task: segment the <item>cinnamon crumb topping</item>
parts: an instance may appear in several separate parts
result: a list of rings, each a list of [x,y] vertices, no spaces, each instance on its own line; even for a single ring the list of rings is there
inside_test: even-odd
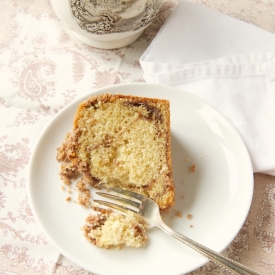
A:
[[[176,214],[178,217],[182,218],[182,213],[179,211],[177,211]]]
[[[190,169],[191,172],[194,173],[196,168],[196,166],[197,165],[193,164]]]

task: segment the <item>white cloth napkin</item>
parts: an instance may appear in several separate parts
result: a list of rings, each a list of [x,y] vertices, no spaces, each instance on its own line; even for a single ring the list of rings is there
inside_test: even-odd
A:
[[[144,72],[144,78],[146,82],[163,84],[176,87],[197,95],[207,101],[221,111],[233,124],[239,132],[243,139],[251,156],[254,172],[261,172],[275,176],[275,39],[275,35],[252,25],[230,17],[205,7],[185,1],[180,1],[177,7],[172,13],[151,44],[140,58],[140,63]]]

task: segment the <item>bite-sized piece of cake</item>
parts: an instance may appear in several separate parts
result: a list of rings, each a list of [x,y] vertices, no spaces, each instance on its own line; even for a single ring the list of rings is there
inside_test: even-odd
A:
[[[145,225],[139,216],[130,211],[128,212],[126,216],[116,213],[109,209],[106,210],[101,208],[96,208],[97,214],[91,214],[87,217],[85,226],[83,227],[85,237],[91,242],[95,245],[99,247],[110,248],[114,246],[120,247],[121,246],[133,247],[137,248],[145,245],[147,241],[147,237],[145,233],[146,229]]]
[[[103,95],[94,96],[79,105],[75,115],[72,133],[68,133],[62,145],[58,150],[57,159],[65,163],[61,167],[61,176],[65,183],[69,184],[70,178],[76,175],[81,175],[82,181],[93,186],[102,187],[116,186],[146,195],[151,198],[163,209],[169,209],[174,204],[174,189],[172,177],[171,145],[170,138],[170,106],[168,100],[122,95],[103,94]]]

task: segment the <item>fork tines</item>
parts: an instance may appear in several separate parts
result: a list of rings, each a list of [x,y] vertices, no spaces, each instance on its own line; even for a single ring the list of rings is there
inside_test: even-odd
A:
[[[96,195],[97,194],[109,200],[105,201],[106,200],[92,200],[95,202],[110,208],[120,211],[124,213],[130,210],[136,213],[140,212],[139,211],[139,208],[142,202],[142,200],[144,196],[124,189],[120,189],[112,187],[105,191],[96,192]]]

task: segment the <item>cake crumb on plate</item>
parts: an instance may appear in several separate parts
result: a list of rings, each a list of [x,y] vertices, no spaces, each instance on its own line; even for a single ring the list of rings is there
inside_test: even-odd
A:
[[[190,169],[191,172],[194,173],[196,169],[196,164],[193,164]]]

